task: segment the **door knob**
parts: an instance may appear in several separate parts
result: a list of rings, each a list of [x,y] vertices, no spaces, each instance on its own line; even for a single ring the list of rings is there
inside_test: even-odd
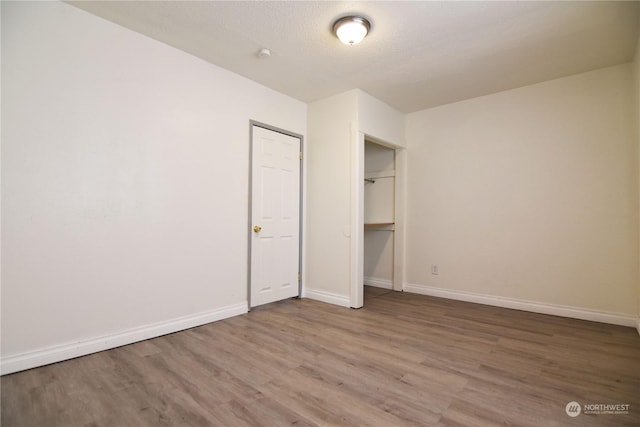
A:
[[[257,233],[261,231],[262,227],[257,225],[253,227],[253,231]]]

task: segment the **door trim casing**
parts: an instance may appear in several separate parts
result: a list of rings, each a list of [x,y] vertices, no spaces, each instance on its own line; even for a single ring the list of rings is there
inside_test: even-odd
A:
[[[251,269],[252,237],[251,233],[252,223],[252,200],[253,190],[252,186],[253,170],[253,130],[254,126],[279,133],[296,138],[300,140],[300,153],[304,153],[304,136],[287,130],[270,125],[251,119],[249,122],[249,166],[248,199],[247,248],[247,310],[251,312]],[[302,154],[299,165],[300,170],[299,177],[300,184],[299,187],[299,249],[298,270],[299,274],[298,281],[298,298],[302,297],[302,281],[303,273],[302,269],[303,261],[303,172],[303,159],[304,155]]]

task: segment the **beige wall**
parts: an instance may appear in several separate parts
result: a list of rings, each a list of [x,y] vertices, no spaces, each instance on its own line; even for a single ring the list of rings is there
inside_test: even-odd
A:
[[[61,2],[2,2],[2,373],[51,362],[216,320],[246,311],[247,295],[249,120],[253,119],[305,135],[307,105],[235,74]]]
[[[404,114],[361,90],[357,89],[353,91],[357,94],[357,110],[358,130],[366,135],[384,143],[392,145],[396,147],[405,147],[406,143],[405,139]]]
[[[406,121],[408,146],[406,280],[408,284],[566,306],[631,315],[638,313],[638,209],[636,139],[633,119],[632,66],[625,64],[409,114]],[[439,275],[430,275],[430,264],[439,265]]]
[[[346,93],[308,104],[308,133],[305,156],[306,160],[307,190],[305,216],[305,246],[304,285],[305,295],[342,305],[349,305],[351,229],[351,192],[352,130],[356,117],[357,96],[355,90]]]

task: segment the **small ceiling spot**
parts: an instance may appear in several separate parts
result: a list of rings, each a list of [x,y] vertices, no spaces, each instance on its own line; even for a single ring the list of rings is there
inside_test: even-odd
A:
[[[269,49],[265,48],[261,48],[257,53],[257,56],[260,58],[268,58],[271,56],[271,52]]]

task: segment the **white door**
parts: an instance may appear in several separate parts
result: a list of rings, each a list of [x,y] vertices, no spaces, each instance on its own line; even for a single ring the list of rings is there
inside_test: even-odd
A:
[[[250,306],[253,307],[299,295],[300,213],[300,138],[294,137],[253,125],[252,131],[251,225]]]

